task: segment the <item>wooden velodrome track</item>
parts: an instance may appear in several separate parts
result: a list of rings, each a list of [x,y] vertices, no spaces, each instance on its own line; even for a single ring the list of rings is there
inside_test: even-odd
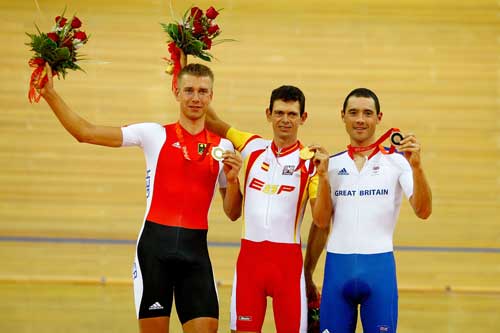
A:
[[[365,0],[347,1],[225,0],[195,2],[203,8],[213,5],[224,9],[218,21],[225,37],[239,41],[218,45],[212,50],[218,60],[211,64],[216,76],[214,105],[225,119],[240,128],[270,136],[270,127],[263,118],[271,89],[285,83],[300,86],[306,94],[309,118],[300,131],[303,143],[320,142],[333,153],[344,149],[347,141],[339,113],[344,96],[355,87],[366,86],[378,92],[384,116],[380,131],[394,126],[416,134],[424,146],[423,160],[434,194],[434,211],[429,221],[421,223],[404,203],[395,236],[400,292],[399,332],[498,332],[500,317],[500,232],[498,212],[500,208],[499,15],[498,1]],[[35,32],[34,22],[45,32],[67,4],[67,13],[77,13],[92,38],[82,51],[90,60],[81,64],[88,74],[71,73],[66,81],[56,81],[56,87],[73,108],[90,121],[101,124],[120,125],[143,121],[166,123],[175,120],[179,109],[169,89],[171,79],[163,73],[166,38],[158,23],[171,21],[169,1],[67,0],[0,0],[0,258],[0,332],[137,332],[130,276],[135,241],[144,212],[144,160],[140,149],[112,149],[78,144],[63,130],[45,103],[30,105],[27,100],[28,52],[24,32]],[[221,315],[220,332],[228,332],[230,287],[242,223],[230,223],[222,214],[218,197],[211,210],[210,249],[220,289]],[[178,17],[193,1],[173,1],[174,11]],[[310,220],[308,212],[301,237],[305,242]],[[263,331],[273,332],[272,318],[268,317]],[[181,332],[177,320],[172,320],[172,332]],[[322,262],[315,277],[321,284]]]

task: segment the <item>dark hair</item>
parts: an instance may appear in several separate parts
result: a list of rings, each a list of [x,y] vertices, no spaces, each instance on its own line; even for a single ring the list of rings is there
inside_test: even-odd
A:
[[[202,64],[195,63],[191,63],[183,67],[179,73],[178,78],[179,82],[181,80],[183,75],[191,75],[197,77],[209,77],[213,83],[214,77],[213,73],[210,68]]]
[[[349,98],[353,96],[355,97],[359,97],[372,98],[375,104],[376,112],[378,115],[380,111],[380,106],[378,98],[374,92],[369,89],[365,88],[357,88],[353,90],[352,90],[347,96],[344,101],[343,106],[342,112],[345,113],[347,105]]]
[[[300,108],[301,117],[305,110],[305,97],[302,91],[298,88],[293,86],[284,85],[273,90],[271,95],[269,109],[272,112],[274,101],[278,100],[282,100],[286,102],[293,101],[298,101]]]

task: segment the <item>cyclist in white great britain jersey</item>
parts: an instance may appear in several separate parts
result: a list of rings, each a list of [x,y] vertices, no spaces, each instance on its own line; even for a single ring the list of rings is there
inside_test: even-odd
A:
[[[300,237],[300,226],[308,197],[313,207],[317,184],[317,178],[311,161],[300,157],[302,145],[297,138],[298,128],[306,121],[305,98],[300,89],[290,86],[283,86],[275,89],[272,93],[269,107],[266,111],[267,120],[273,125],[274,140],[265,140],[256,135],[239,131],[222,121],[211,110],[207,114],[207,128],[215,133],[232,141],[236,149],[241,152],[244,162],[244,227],[233,287],[231,307],[231,329],[240,332],[260,332],[263,324],[268,296],[272,297],[275,322],[277,332],[305,332],[307,327],[307,309]]]
[[[360,88],[351,92],[346,98],[341,114],[351,141],[348,150],[328,158],[327,152],[322,147],[313,147],[316,151],[315,157],[319,179],[318,194],[313,215],[319,225],[329,224],[332,217],[332,229],[329,235],[320,313],[320,332],[355,333],[359,304],[364,333],[397,332],[398,299],[392,237],[404,191],[418,217],[425,219],[430,216],[432,208],[431,191],[424,174],[420,158],[420,146],[414,135],[407,135],[400,143],[397,150],[402,154],[388,154],[376,145],[375,130],[382,117],[377,96],[367,88]],[[312,226],[306,257],[306,279],[309,293],[314,294],[316,288],[312,280],[314,267],[326,241],[326,234]]]

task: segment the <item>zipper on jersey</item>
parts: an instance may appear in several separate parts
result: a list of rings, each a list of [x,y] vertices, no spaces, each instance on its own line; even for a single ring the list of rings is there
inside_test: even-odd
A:
[[[278,158],[280,154],[278,150],[277,156],[272,160],[270,164],[272,172],[271,174],[270,172],[270,179],[268,178],[266,182],[268,184],[274,184],[275,174],[277,169],[279,165]],[[268,194],[267,197],[267,204],[265,216],[265,223],[264,225],[267,230],[269,228],[270,220],[270,214],[273,195],[274,194]],[[274,155],[271,150],[269,150],[265,153],[269,154]]]

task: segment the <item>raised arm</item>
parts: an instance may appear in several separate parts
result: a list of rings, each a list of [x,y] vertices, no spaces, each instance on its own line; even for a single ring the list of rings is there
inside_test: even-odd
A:
[[[408,134],[401,142],[400,146],[398,148],[399,151],[404,153],[404,155],[408,161],[412,169],[413,179],[413,193],[409,200],[412,207],[415,213],[419,218],[426,219],[432,214],[432,192],[425,176],[421,161],[420,153],[421,151],[421,145],[413,134]]]
[[[48,81],[44,87],[40,91],[41,96],[44,98],[60,122],[67,131],[80,142],[113,147],[118,147],[122,145],[122,133],[120,127],[100,126],[93,125],[73,111],[69,107],[54,89],[51,68],[47,63],[46,68]]]
[[[206,128],[210,131],[220,136],[225,138],[227,133],[227,132],[231,126],[227,123],[218,117],[214,110],[210,105],[209,107],[206,115],[205,122]]]

